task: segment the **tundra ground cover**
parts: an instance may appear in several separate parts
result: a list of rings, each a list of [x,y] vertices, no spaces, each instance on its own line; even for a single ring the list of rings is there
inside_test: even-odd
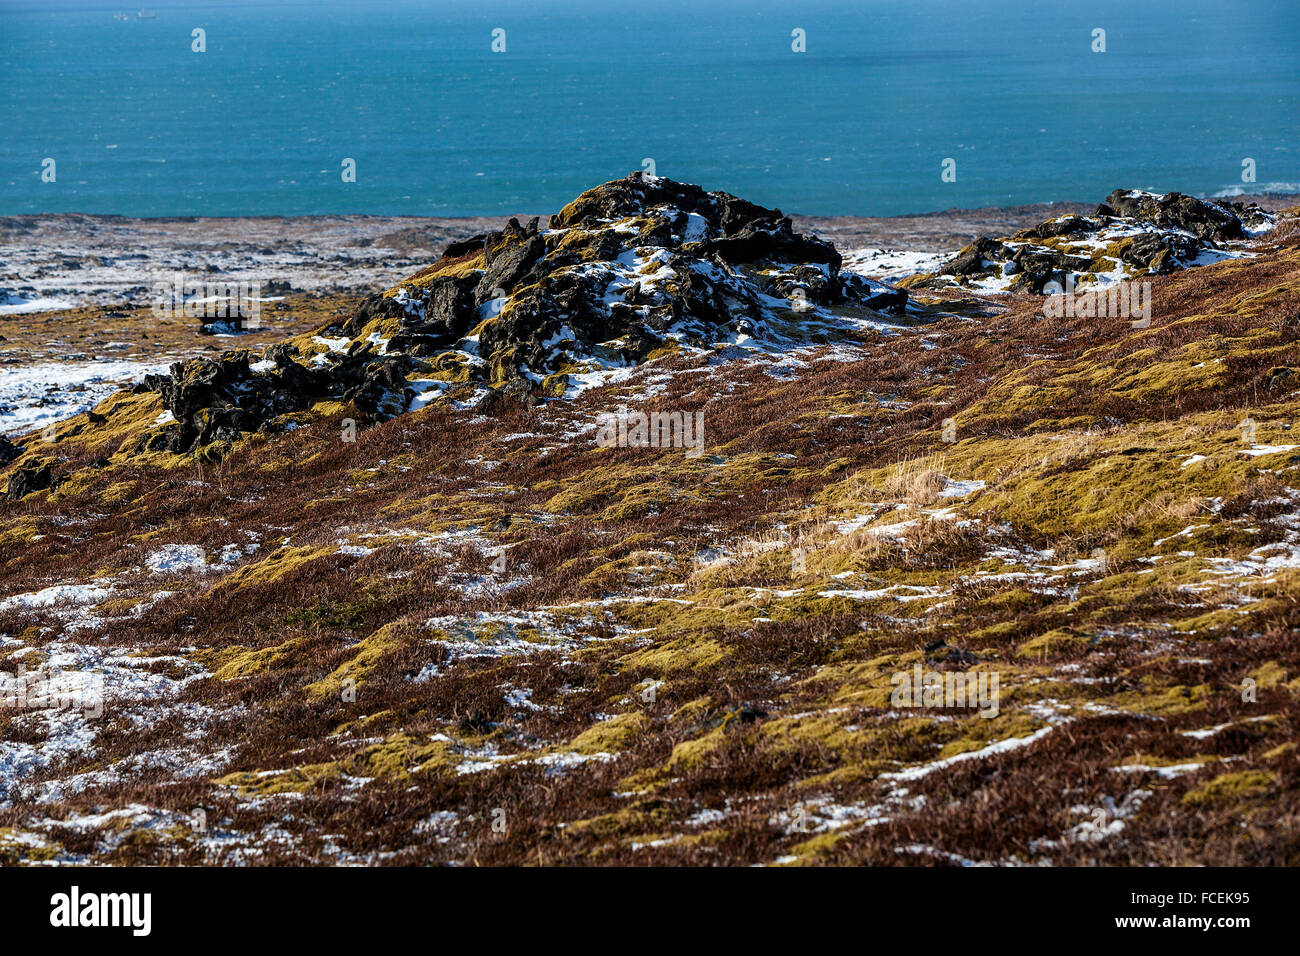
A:
[[[103,716],[48,705],[0,709],[0,858],[8,862],[184,863],[713,864],[1297,863],[1300,513],[1300,246],[1263,236],[1248,257],[1155,276],[1149,329],[1115,318],[1044,317],[1040,296],[1007,293],[975,316],[954,307],[922,325],[864,324],[818,342],[666,353],[561,399],[492,409],[439,401],[347,434],[347,408],[321,403],[278,433],[242,433],[215,462],[139,444],[166,416],[158,392],[119,392],[58,426],[55,443],[28,442],[7,473],[40,459],[63,480],[0,507],[0,665],[9,691],[41,674],[79,670],[103,675]],[[708,447],[697,457],[672,448],[601,447],[598,417],[619,406],[704,412]],[[962,708],[894,706],[894,676],[920,665],[937,673],[995,671],[1001,680],[997,717]]]

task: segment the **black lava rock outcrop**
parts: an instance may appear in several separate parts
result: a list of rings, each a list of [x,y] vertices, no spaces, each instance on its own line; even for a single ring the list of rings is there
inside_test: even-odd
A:
[[[366,421],[379,421],[406,410],[421,392],[459,388],[486,412],[502,412],[566,393],[571,375],[639,363],[657,351],[761,341],[796,341],[834,329],[889,322],[880,313],[903,314],[908,293],[841,270],[841,256],[828,242],[797,233],[786,215],[730,195],[635,172],[587,191],[544,224],[537,219],[451,244],[440,260],[382,295],[371,295],[353,314],[315,334],[268,348],[260,358],[245,350],[175,364],[167,376],[150,376],[144,387],[158,392],[175,419],[141,439],[138,449],[191,452],[232,441],[244,433],[271,428],[276,418],[327,400],[340,402]]]
[[[3,436],[0,436],[0,465],[6,464],[17,459],[23,453],[25,449],[15,444]]]
[[[636,173],[586,192],[543,225],[536,218],[524,225],[512,219],[503,230],[448,247],[442,262],[410,278],[388,296],[401,307],[398,335],[388,346],[426,356],[450,348],[477,327],[476,355],[485,361],[490,382],[548,376],[595,353],[623,363],[640,361],[670,340],[690,345],[705,345],[742,336],[761,338],[777,335],[780,313],[810,313],[821,307],[848,306],[899,313],[906,307],[907,293],[841,271],[841,255],[826,241],[794,232],[788,216],[721,192]],[[358,334],[366,318],[393,307],[372,302],[366,314],[341,327],[344,334]]]
[[[291,344],[272,345],[261,362],[250,363],[250,352],[230,350],[217,359],[193,359],[171,365],[168,376],[147,375],[144,386],[157,392],[176,421],[147,434],[138,445],[138,451],[164,450],[181,453],[218,443],[235,441],[241,433],[262,430],[276,417],[304,409],[321,400],[336,399],[355,407],[364,421],[380,421],[404,411],[412,395],[403,374],[408,367],[403,355],[381,356],[362,349],[328,365],[310,366],[293,361],[296,350]]]
[[[1114,190],[1091,216],[1070,215],[1053,218],[1007,238],[980,237],[932,274],[913,277],[904,284],[914,288],[967,288],[985,292],[1045,292],[1050,282],[1064,288],[1069,278],[1080,285],[1138,278],[1240,254],[1241,243],[1273,225],[1275,219],[1257,205],[1195,198],[1175,192],[1161,195],[1135,190]]]
[[[1124,218],[1166,229],[1190,234],[1200,239],[1221,242],[1248,238],[1248,228],[1261,226],[1271,221],[1271,217],[1256,204],[1248,204],[1202,200],[1176,192],[1160,195],[1134,190],[1114,190],[1098,208],[1097,216]]]

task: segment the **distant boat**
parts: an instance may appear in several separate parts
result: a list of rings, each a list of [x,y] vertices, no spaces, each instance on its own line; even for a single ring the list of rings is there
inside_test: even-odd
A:
[[[156,19],[157,17],[156,12],[141,10],[137,14],[136,19]]]

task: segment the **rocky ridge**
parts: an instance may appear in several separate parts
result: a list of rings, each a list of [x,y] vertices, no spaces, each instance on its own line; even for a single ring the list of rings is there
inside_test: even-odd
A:
[[[240,350],[175,364],[166,376],[150,376],[141,388],[158,392],[175,420],[142,439],[139,451],[195,452],[214,458],[242,433],[277,428],[276,419],[323,402],[341,403],[362,422],[375,422],[436,400],[496,407],[565,396],[610,370],[632,366],[660,354],[724,344],[747,346],[821,340],[836,332],[898,323],[907,310],[908,293],[842,269],[840,252],[821,239],[796,233],[786,215],[734,196],[639,173],[587,190],[542,226],[538,218],[450,244],[440,260],[384,293],[371,296],[347,319],[256,353]]]
[[[1243,243],[1273,227],[1277,219],[1256,204],[1199,199],[1176,192],[1164,194],[1116,189],[1090,216],[1068,215],[1051,218],[1009,237],[982,236],[933,273],[915,276],[902,283],[910,287],[937,290],[957,288],[986,293],[1015,292],[1043,293],[1049,282],[1064,288],[1070,278],[1078,286],[1101,286],[1247,255]]]

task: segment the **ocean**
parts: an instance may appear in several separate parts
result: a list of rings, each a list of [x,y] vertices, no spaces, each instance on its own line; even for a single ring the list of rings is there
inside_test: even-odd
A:
[[[99,0],[0,1],[0,214],[80,212],[146,216],[289,215],[357,213],[453,216],[553,211],[585,188],[640,168],[808,215],[887,215],[1066,199],[1099,201],[1113,188],[1175,189],[1199,195],[1300,190],[1300,4],[1293,0],[1095,0],[1053,3],[935,0],[782,3],[769,0],[507,0],[503,2],[222,2],[150,4],[153,19]],[[344,181],[345,160],[355,162],[355,182]],[[1094,52],[1096,30],[1104,30],[1105,52]],[[1242,180],[1250,159],[1255,181]]]

